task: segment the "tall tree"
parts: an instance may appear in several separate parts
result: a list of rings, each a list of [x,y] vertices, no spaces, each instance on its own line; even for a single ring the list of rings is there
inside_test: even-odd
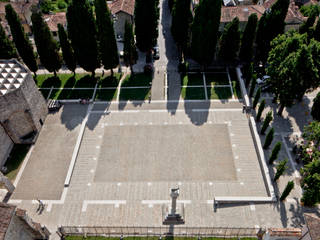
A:
[[[319,121],[320,121],[320,92],[319,92],[316,97],[317,98],[314,98],[312,107],[311,114],[314,120]]]
[[[111,14],[108,8],[105,0],[95,0],[95,11],[98,34],[100,57],[105,69],[111,69],[111,74],[113,77],[113,68],[117,67],[119,63],[119,59],[117,45],[116,41],[115,36]]]
[[[201,65],[205,66],[211,63],[215,55],[217,40],[218,32],[220,23],[221,11],[221,7],[222,3],[221,0],[200,0],[199,4],[195,10],[195,14],[192,25],[192,33],[191,50],[193,58]]]
[[[73,48],[76,56],[77,61],[81,67],[87,71],[91,71],[93,76],[94,76],[96,68],[100,67],[100,63],[98,53],[97,38],[97,34],[95,22],[93,15],[92,9],[87,0],[73,0],[69,6],[67,11],[68,33]]]
[[[61,46],[63,59],[65,63],[69,70],[73,72],[75,74],[76,65],[76,61],[73,49],[69,40],[66,32],[64,28],[61,24],[58,24],[58,30],[60,46]]]
[[[178,47],[180,62],[182,59],[182,53],[185,53],[190,37],[190,28],[192,21],[193,18],[190,7],[191,3],[191,0],[175,0],[174,3],[172,12],[172,16],[171,31],[173,37]]]
[[[273,40],[271,44],[272,48],[269,54],[267,72],[270,76],[269,82],[276,99],[280,99],[280,107],[277,114],[281,115],[284,107],[291,107],[295,100],[301,100],[306,91],[311,91],[319,85],[319,75],[318,68],[320,65],[319,59],[320,47],[320,43],[312,39],[309,45],[308,45],[306,33],[302,35],[294,32],[289,32],[279,36]]]
[[[313,33],[313,36],[315,40],[320,41],[320,21],[318,20]]]
[[[0,59],[7,59],[16,58],[17,56],[16,50],[13,44],[6,34],[4,29],[3,28],[1,22],[1,18],[0,20]]]
[[[220,46],[218,56],[219,54],[219,58],[227,62],[228,62],[232,61],[236,59],[240,44],[239,18],[235,17],[225,28],[220,40]]]
[[[126,21],[125,24],[124,44],[124,61],[126,65],[126,66],[130,66],[131,74],[134,74],[133,70],[132,65],[135,64],[138,58],[137,52],[135,44],[133,31],[132,24]]]
[[[134,15],[136,40],[137,47],[142,51],[150,51],[152,47],[156,45],[158,34],[158,29],[159,9],[158,5],[159,1],[155,0],[136,0],[135,3]]]
[[[309,16],[308,16],[307,20],[302,23],[299,28],[299,33],[301,33],[301,34],[309,32],[309,29],[313,27],[315,21],[318,14],[318,12],[316,8],[312,8],[312,9]]]
[[[288,10],[290,0],[277,0],[271,7],[270,9],[266,9],[263,15],[259,21],[256,40],[257,46],[257,52],[256,59],[260,61],[265,62],[267,59],[270,48],[270,42],[279,34],[283,33],[285,25],[285,20]]]
[[[248,21],[244,30],[241,41],[241,44],[239,56],[240,60],[247,63],[252,61],[253,53],[253,45],[255,38],[257,26],[258,21],[257,14],[254,13],[249,16]]]
[[[38,69],[35,54],[34,54],[32,45],[29,39],[25,33],[18,15],[12,7],[10,3],[5,6],[6,18],[10,27],[10,30],[12,34],[13,40],[20,56],[29,69],[35,74]]]
[[[59,54],[59,48],[57,42],[53,38],[52,34],[48,26],[44,21],[40,12],[34,12],[31,17],[33,28],[34,38],[38,53],[40,57],[41,62],[46,69],[50,72],[54,72],[55,77],[56,75],[56,71],[60,70],[61,64],[61,58]]]

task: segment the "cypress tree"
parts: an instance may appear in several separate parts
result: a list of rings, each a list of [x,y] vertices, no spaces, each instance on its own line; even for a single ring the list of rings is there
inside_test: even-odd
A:
[[[281,201],[285,200],[286,198],[290,193],[294,187],[294,183],[293,181],[289,181],[286,186],[280,198]]]
[[[135,64],[138,58],[137,52],[134,39],[132,24],[126,21],[125,24],[124,43],[124,49],[123,47],[124,55],[124,61],[126,65],[126,66],[130,66],[131,74],[134,74],[133,70],[132,65]]]
[[[320,21],[318,20],[316,25],[315,28],[313,35],[314,39],[318,41],[320,41]]]
[[[94,19],[92,9],[87,0],[72,0],[72,1],[67,10],[68,33],[77,61],[81,67],[87,71],[91,71],[93,76],[94,76],[96,68],[100,67],[100,63],[98,55],[98,51],[95,20]]]
[[[113,77],[113,68],[117,67],[119,63],[119,59],[117,45],[114,32],[113,23],[111,19],[111,14],[108,8],[105,0],[95,0],[95,6],[96,20],[98,32],[99,48],[101,60],[103,65],[105,69],[111,69],[111,74]]]
[[[320,121],[320,92],[319,92],[316,97],[317,98],[314,98],[312,107],[311,112],[311,114],[314,120],[319,121]]]
[[[180,62],[182,58],[182,52],[186,52],[185,51],[189,42],[189,37],[190,27],[192,20],[193,17],[190,8],[191,1],[189,0],[175,0],[174,3],[172,12],[172,16],[171,31],[173,37],[178,47]]]
[[[201,0],[199,4],[195,10],[195,13],[192,25],[192,34],[191,51],[193,59],[197,61],[201,65],[205,66],[211,63],[215,55],[216,46],[221,14],[221,7],[222,3],[221,0]]]
[[[273,139],[274,135],[274,128],[271,128],[267,134],[264,145],[263,146],[264,149],[267,149],[270,145]]]
[[[245,85],[247,89],[249,85],[253,76],[254,66],[253,68],[253,64],[252,62],[249,64],[244,65],[243,70],[243,75],[245,79]]]
[[[240,43],[239,21],[238,17],[235,17],[225,28],[220,40],[219,57],[221,59],[228,62],[233,61],[236,59],[238,51],[239,51]]]
[[[259,122],[261,118],[261,116],[265,106],[265,99],[263,99],[260,104],[258,110],[258,112],[256,116],[256,121]]]
[[[311,11],[310,15],[308,16],[307,20],[302,23],[299,28],[299,33],[301,34],[305,33],[309,31],[309,28],[313,27],[315,21],[318,14],[317,10],[314,7]]]
[[[264,120],[264,121],[260,132],[263,136],[265,132],[268,127],[270,122],[271,122],[273,118],[272,115],[272,111],[269,111],[267,114],[265,119]]]
[[[277,181],[287,168],[286,163],[287,165],[288,160],[286,159],[282,160],[277,166],[276,169],[276,173],[274,177],[274,181]]]
[[[257,46],[257,54],[256,58],[264,63],[267,59],[269,50],[270,50],[270,42],[279,34],[283,33],[285,25],[285,20],[288,10],[290,0],[277,0],[271,7],[271,8],[266,10],[262,16],[259,21],[256,40]]]
[[[34,12],[31,17],[32,22],[33,26],[33,30],[35,43],[37,47],[37,51],[40,57],[41,62],[46,69],[50,72],[54,72],[55,77],[56,75],[56,71],[60,70],[61,64],[61,59],[59,53],[59,48],[57,43],[53,38],[51,31],[49,29],[48,25],[44,21],[41,13]]]
[[[273,164],[274,160],[276,160],[278,156],[279,152],[281,149],[281,142],[277,142],[272,151],[271,155],[269,159],[269,164]]]
[[[20,56],[29,69],[36,75],[36,71],[38,70],[35,54],[34,54],[32,45],[29,39],[25,33],[18,15],[17,14],[10,4],[5,5],[6,18],[8,23],[10,27],[10,30],[12,34],[13,40]]]
[[[72,48],[71,44],[67,36],[67,34],[64,28],[61,24],[58,24],[58,30],[60,45],[61,46],[63,59],[65,63],[69,70],[73,72],[75,74],[76,65],[76,61],[73,49]]]
[[[261,87],[259,87],[255,95],[254,100],[252,105],[253,109],[255,109],[260,98],[261,92]]]
[[[158,1],[154,0],[135,0],[135,6],[134,13],[136,41],[137,46],[140,50],[144,52],[146,51],[150,51],[152,47],[156,45],[158,34],[158,22],[159,14]]]
[[[253,57],[253,45],[256,33],[257,26],[258,20],[257,15],[254,13],[250,15],[244,31],[242,36],[241,43],[240,51],[239,56],[240,60],[244,62],[251,62]]]
[[[7,59],[16,58],[17,56],[16,50],[13,44],[10,39],[6,36],[5,30],[3,28],[1,22],[1,18],[0,21],[0,59]]]
[[[251,81],[249,93],[249,97],[251,98],[253,96],[256,84],[256,79],[254,78],[252,78]]]

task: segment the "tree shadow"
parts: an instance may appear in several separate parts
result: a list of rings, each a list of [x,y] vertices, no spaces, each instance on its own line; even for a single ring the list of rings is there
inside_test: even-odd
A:
[[[58,98],[61,99],[69,99],[69,94],[70,96],[71,90],[69,89],[64,89],[67,88],[73,88],[76,82],[76,80],[74,76],[73,76],[69,78],[66,82],[64,86],[64,88],[60,93]]]
[[[84,76],[77,81],[76,82],[74,86],[74,88],[94,88],[99,78],[99,77],[92,78],[92,76],[90,75],[86,75]]]
[[[88,107],[88,105],[81,105],[77,103],[67,103],[63,105],[64,106],[60,109],[61,113],[60,118],[62,124],[64,124],[67,129],[71,131],[72,130],[76,128],[78,126],[82,124],[82,122],[86,115]]]
[[[60,88],[61,86],[61,80],[57,77],[52,76],[52,77],[47,78],[42,84],[40,87],[43,88],[49,88],[53,87],[56,88]]]

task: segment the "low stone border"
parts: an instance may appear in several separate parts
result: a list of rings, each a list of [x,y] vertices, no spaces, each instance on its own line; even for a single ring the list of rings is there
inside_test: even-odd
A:
[[[246,107],[250,108],[251,106],[250,107],[250,102],[247,92],[242,76],[242,73],[239,66],[238,68],[237,66],[236,70],[237,76],[240,83],[241,91],[243,96],[244,102]]]
[[[214,205],[216,205],[220,203],[267,203],[274,202],[277,200],[271,197],[215,197],[214,200]]]

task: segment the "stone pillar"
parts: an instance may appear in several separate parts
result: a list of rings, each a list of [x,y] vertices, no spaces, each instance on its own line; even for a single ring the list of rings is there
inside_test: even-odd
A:
[[[182,216],[178,213],[177,212],[177,199],[179,195],[179,188],[172,188],[171,191],[170,195],[172,199],[171,204],[171,210],[170,212],[167,208],[166,212],[167,211],[165,215],[166,216],[163,221],[163,224],[166,225],[171,225],[184,224],[185,222]],[[183,213],[184,213],[184,209],[183,203],[180,208],[180,212]]]
[[[172,199],[171,209],[171,213],[172,215],[176,214],[176,205],[177,199],[179,195],[179,189],[171,189],[171,193],[170,195]]]
[[[2,172],[0,172],[0,183],[4,183],[5,186],[9,193],[14,193],[12,192],[16,189],[15,188],[11,181],[5,176],[4,176]]]

